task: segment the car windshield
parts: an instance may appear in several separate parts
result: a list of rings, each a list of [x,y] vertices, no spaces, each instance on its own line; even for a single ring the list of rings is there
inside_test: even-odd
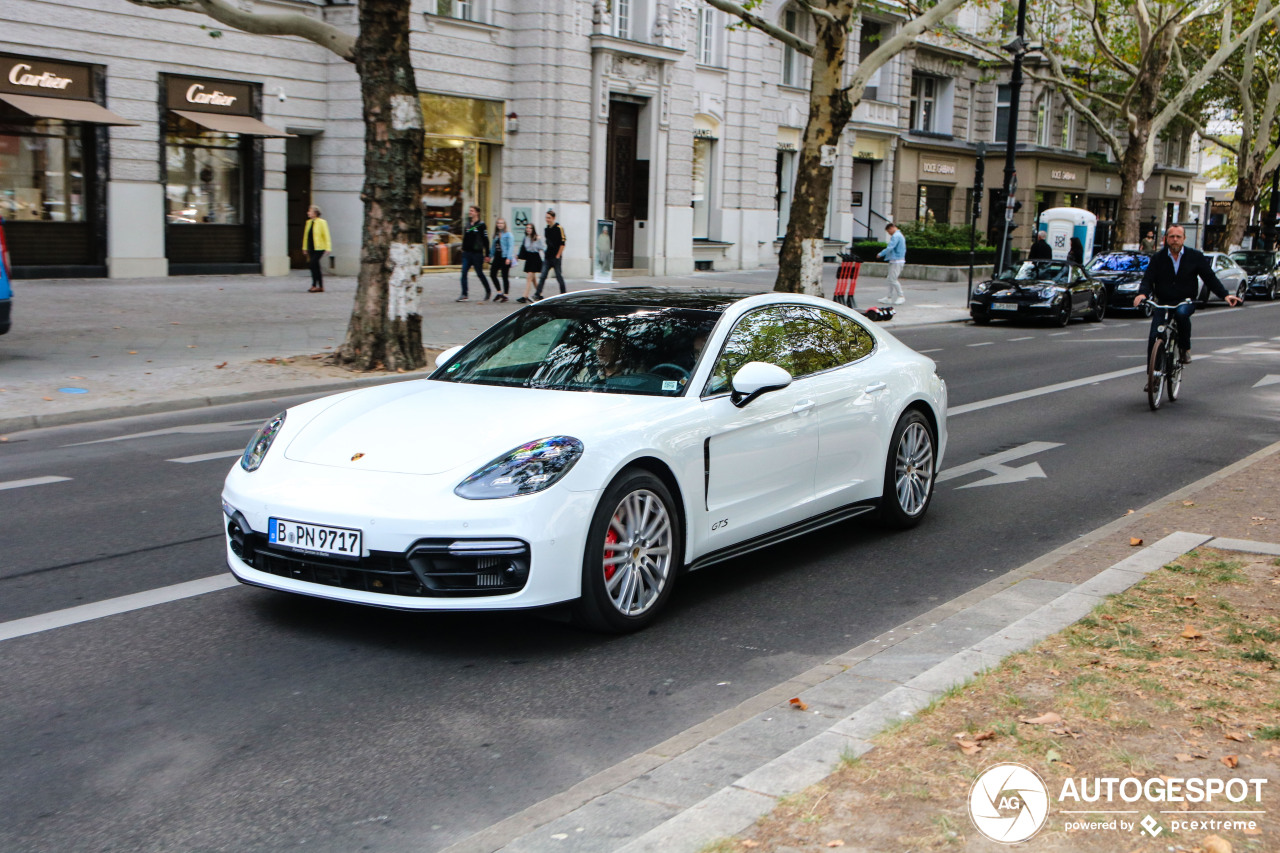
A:
[[[472,342],[450,363],[430,377],[435,380],[469,384],[678,397],[683,392],[719,315],[720,311],[613,304],[586,304],[555,301],[522,309]]]
[[[1150,256],[1141,254],[1129,254],[1115,253],[1099,255],[1090,262],[1087,268],[1092,272],[1145,272],[1150,260]]]
[[[1066,281],[1069,268],[1069,263],[1062,261],[1026,261],[1016,268],[1012,267],[1003,270],[997,278],[1006,281]]]
[[[1268,271],[1271,262],[1271,253],[1259,251],[1238,251],[1230,254],[1229,258],[1234,261],[1250,273],[1260,273]]]

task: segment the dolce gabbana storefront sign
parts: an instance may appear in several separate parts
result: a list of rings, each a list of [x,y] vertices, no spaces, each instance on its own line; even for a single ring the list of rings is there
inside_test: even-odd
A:
[[[919,161],[918,177],[920,181],[928,182],[935,181],[955,182],[957,178],[957,161],[922,156]]]
[[[1037,177],[1039,186],[1070,188],[1083,191],[1087,189],[1089,178],[1089,168],[1085,166],[1074,164],[1047,162],[1038,163]]]

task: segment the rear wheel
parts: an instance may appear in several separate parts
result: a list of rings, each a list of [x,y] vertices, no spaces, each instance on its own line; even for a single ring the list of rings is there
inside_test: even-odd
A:
[[[1158,410],[1162,404],[1165,385],[1163,375],[1160,369],[1163,356],[1164,344],[1163,339],[1157,338],[1151,348],[1148,361],[1147,378],[1147,390],[1149,405],[1152,411]]]
[[[593,516],[583,560],[582,596],[574,605],[574,618],[580,625],[603,632],[626,633],[642,629],[653,621],[670,597],[683,549],[683,529],[675,503],[663,482],[651,473],[638,469],[625,472],[606,490]]]
[[[912,409],[903,414],[894,428],[887,458],[879,517],[880,522],[886,526],[902,529],[914,527],[922,519],[930,504],[934,485],[936,455],[935,450],[936,438],[927,418],[918,410]]]

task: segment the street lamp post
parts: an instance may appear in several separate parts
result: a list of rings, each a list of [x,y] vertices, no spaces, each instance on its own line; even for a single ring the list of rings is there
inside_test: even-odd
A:
[[[985,141],[978,141],[976,148],[975,177],[973,191],[973,199],[971,213],[971,228],[967,296],[965,305],[967,309],[972,298],[976,241],[976,233],[982,210],[982,198],[984,187],[986,145]]]
[[[1013,55],[1012,71],[1010,81],[1010,107],[1006,146],[1006,157],[1004,173],[1005,210],[1005,220],[1002,239],[996,269],[997,276],[1009,263],[1009,233],[1015,208],[1015,197],[1017,186],[1015,159],[1021,89],[1023,80],[1022,61],[1029,48],[1025,39],[1026,15],[1026,0],[1019,0],[1018,8],[1016,38],[1002,48]]]

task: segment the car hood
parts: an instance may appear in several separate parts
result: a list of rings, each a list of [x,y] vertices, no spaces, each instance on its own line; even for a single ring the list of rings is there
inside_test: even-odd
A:
[[[359,470],[426,475],[439,474],[461,466],[471,470],[531,440],[558,435],[570,435],[589,444],[592,437],[650,422],[678,401],[672,398],[486,386],[422,380],[376,387],[347,395],[312,418],[290,441],[284,455],[294,461]]]
[[[1009,293],[1028,292],[1037,292],[1046,287],[1057,287],[1066,288],[1063,284],[1049,280],[1041,280],[1012,282],[995,280],[988,283],[989,292],[996,293],[1005,292]]]

